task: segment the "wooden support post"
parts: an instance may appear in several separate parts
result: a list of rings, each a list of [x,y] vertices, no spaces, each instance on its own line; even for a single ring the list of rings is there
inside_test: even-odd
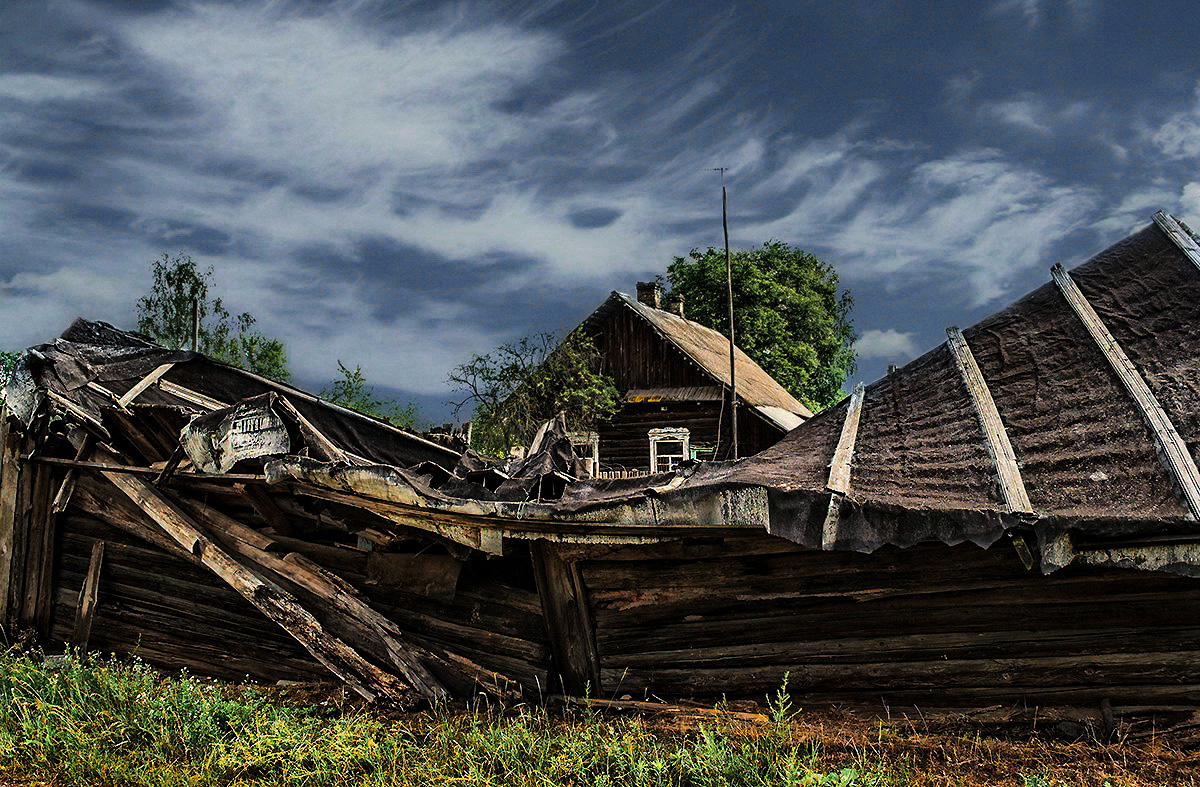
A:
[[[1055,282],[1068,303],[1075,312],[1133,400],[1148,428],[1156,445],[1158,455],[1173,481],[1176,491],[1192,520],[1200,519],[1200,473],[1186,445],[1140,373],[1123,351],[1062,265],[1055,265],[1051,271]]]
[[[71,643],[74,647],[86,652],[98,599],[99,580],[105,548],[105,541],[99,540],[93,544],[90,561],[86,576],[80,591]]]
[[[1156,225],[1171,239],[1196,267],[1200,270],[1200,246],[1172,215],[1159,211],[1154,214],[1153,219]]]
[[[988,453],[994,464],[1002,499],[1008,511],[1018,513],[1033,513],[1012,446],[985,379],[961,331],[956,327],[949,327],[947,331],[947,343],[968,393],[980,424]]]
[[[583,583],[577,562],[564,560],[559,554],[555,544],[542,540],[535,540],[529,543],[536,582],[548,631],[551,649],[565,693],[578,695],[601,692],[599,662],[595,640],[594,629]]]
[[[104,476],[184,549],[197,556],[203,564],[305,647],[314,657],[365,699],[404,704],[405,685],[396,677],[372,664],[341,640],[327,632],[316,618],[281,587],[238,563],[204,534],[188,515],[167,499],[155,487],[138,477],[104,470]]]
[[[832,550],[836,541],[840,515],[840,507],[849,489],[853,452],[861,414],[861,409],[864,396],[864,385],[860,382],[855,387],[850,399],[837,446],[830,464],[830,471],[827,486],[831,493],[829,506],[822,529],[822,550]]]
[[[52,468],[45,466],[32,466],[33,480],[31,490],[25,582],[19,622],[23,626],[33,627],[44,637],[49,615],[50,585],[54,559],[55,523],[51,510],[53,489],[52,480]]]
[[[6,620],[10,626],[19,627],[22,622],[21,615],[27,577],[30,519],[30,503],[32,496],[32,488],[33,464],[19,461],[24,448],[29,448],[32,442],[28,436],[17,441],[15,448],[16,454],[14,463],[18,469],[15,473],[16,487],[13,515],[12,545],[9,592],[6,611]]]
[[[168,371],[175,365],[173,364],[164,364],[159,366],[144,377],[123,395],[119,399],[117,403],[120,407],[124,408],[137,398],[140,394],[163,376]]]
[[[12,594],[13,566],[18,489],[21,466],[19,462],[20,437],[10,424],[7,405],[0,400],[0,626],[6,626],[16,621],[8,618],[9,600]]]

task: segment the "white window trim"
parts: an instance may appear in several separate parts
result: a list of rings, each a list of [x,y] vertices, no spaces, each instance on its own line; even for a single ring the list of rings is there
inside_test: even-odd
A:
[[[649,429],[648,433],[650,448],[650,464],[651,472],[659,472],[658,463],[658,446],[659,442],[676,441],[682,442],[682,453],[678,457],[677,465],[690,458],[690,432],[687,428],[677,427]],[[678,455],[671,454],[667,456],[674,457]]]

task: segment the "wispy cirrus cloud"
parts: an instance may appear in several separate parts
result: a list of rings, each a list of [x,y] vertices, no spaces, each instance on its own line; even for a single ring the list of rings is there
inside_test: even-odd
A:
[[[895,363],[906,362],[917,355],[917,347],[914,333],[889,329],[866,329],[855,343],[855,348],[861,360],[880,359]]]

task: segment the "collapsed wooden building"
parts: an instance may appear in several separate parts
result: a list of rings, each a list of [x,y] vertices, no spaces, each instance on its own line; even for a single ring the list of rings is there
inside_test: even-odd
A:
[[[1001,704],[1113,706],[1116,712],[1200,706],[1200,472],[1195,468],[1200,429],[1200,248],[1185,227],[1159,213],[1152,224],[1068,273],[1056,265],[1050,283],[969,329],[947,331],[949,341],[796,428],[775,446],[741,461],[686,464],[673,472],[620,480],[572,478],[570,438],[551,426],[527,459],[509,472],[201,356],[165,350],[102,324],[78,322],[58,341],[29,350],[6,390],[0,505],[0,606],[10,632],[33,630],[49,646],[72,643],[226,678],[311,680],[332,672],[366,697],[394,699],[485,691],[508,696],[590,691],[598,696],[761,696],[783,680],[805,701],[962,708]]]

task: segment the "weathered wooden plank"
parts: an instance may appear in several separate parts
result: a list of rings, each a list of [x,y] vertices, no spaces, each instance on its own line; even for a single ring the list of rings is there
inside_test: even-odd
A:
[[[35,628],[44,637],[49,613],[48,602],[54,555],[55,522],[50,510],[52,502],[51,497],[53,491],[51,469],[43,466],[34,468],[30,504],[26,577],[20,620],[21,625]]]
[[[317,454],[317,458],[333,462],[353,463],[349,455],[330,440],[307,420],[285,397],[279,396],[274,403],[285,416],[293,420],[311,451]]]
[[[117,404],[123,408],[127,406],[132,402],[145,390],[157,381],[168,371],[175,365],[172,363],[160,365],[140,380],[122,396],[118,399]]]
[[[71,644],[80,650],[86,651],[91,632],[95,612],[98,601],[99,583],[105,548],[105,542],[101,540],[95,542],[92,549],[90,561],[85,580],[80,590]]]
[[[564,561],[558,555],[554,544],[540,540],[529,543],[535,579],[542,602],[551,650],[565,692],[569,694],[582,694],[601,690],[598,657],[588,601],[577,563]]]
[[[223,409],[227,404],[167,380],[159,378],[159,387],[162,391],[181,399],[202,409],[209,410]]]
[[[241,565],[205,536],[189,517],[151,485],[134,476],[104,471],[103,475],[181,546],[199,557],[201,562],[300,642],[312,655],[369,702],[378,699],[404,704],[404,686],[397,678],[373,665],[339,639],[329,634],[315,617],[280,587]]]
[[[1052,276],[1064,298],[1075,312],[1135,403],[1150,431],[1160,459],[1166,468],[1190,519],[1200,519],[1200,473],[1186,445],[1140,373],[1105,326],[1095,311],[1061,264],[1052,267]]]
[[[861,382],[856,385],[850,398],[838,443],[831,462],[827,487],[830,491],[847,494],[850,486],[851,466],[864,396],[864,387]]]
[[[106,462],[75,460],[56,457],[34,456],[30,460],[35,463],[85,470],[102,471],[157,478],[162,471],[151,467],[145,467]],[[235,473],[217,474],[202,474],[187,472],[176,472],[172,477],[180,480],[214,482],[229,484],[266,483],[265,476],[258,474]],[[228,493],[233,491],[231,487],[221,490]]]
[[[988,453],[994,464],[1002,498],[1007,509],[1015,513],[1033,513],[1011,442],[984,377],[961,331],[956,327],[949,327],[947,331],[947,343],[979,420]]]
[[[1173,216],[1160,210],[1155,213],[1153,217],[1155,224],[1166,233],[1169,237],[1198,269],[1200,269],[1200,247],[1192,237]]]
[[[7,404],[0,398],[0,627],[16,622],[8,619],[9,599],[12,592],[13,566],[18,489],[21,466],[19,459],[20,437],[10,422]]]

